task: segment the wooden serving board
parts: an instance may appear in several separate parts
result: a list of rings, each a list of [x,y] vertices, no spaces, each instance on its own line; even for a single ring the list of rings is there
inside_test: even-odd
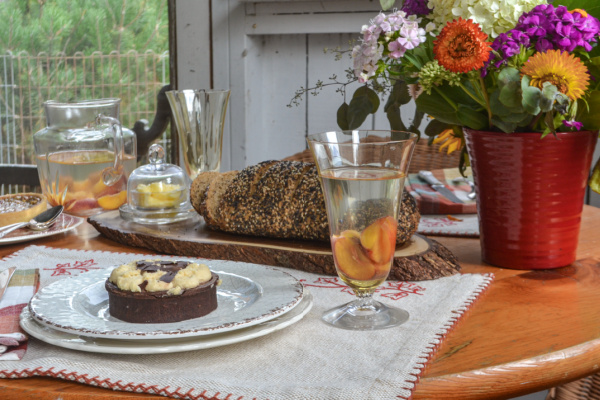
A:
[[[107,238],[126,245],[150,249],[158,253],[194,257],[238,261],[291,268],[321,274],[336,275],[330,243],[324,242],[261,238],[223,233],[207,229],[202,218],[193,212],[189,220],[163,225],[144,225],[122,219],[118,211],[113,211],[89,217],[88,222]],[[460,267],[456,258],[452,253],[438,242],[420,235],[414,235],[410,242],[396,249],[394,262],[388,279],[412,281],[428,280],[450,275],[459,271]]]

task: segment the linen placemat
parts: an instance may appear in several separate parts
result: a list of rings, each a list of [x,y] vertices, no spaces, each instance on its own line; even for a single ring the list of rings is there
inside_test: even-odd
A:
[[[465,181],[457,168],[449,168],[443,169],[432,170],[433,175],[458,197],[463,203],[455,203],[445,197],[437,192],[428,184],[418,177],[418,174],[409,174],[405,182],[406,189],[415,199],[421,215],[436,214],[473,214],[477,212],[476,207],[476,200],[466,197],[471,191],[471,187],[467,181]],[[471,180],[472,176],[467,179]]]
[[[377,331],[349,331],[330,327],[320,320],[322,312],[353,299],[350,289],[336,277],[319,275],[281,268],[303,282],[313,295],[314,304],[310,312],[300,321],[282,330],[245,342],[209,349],[168,354],[127,355],[89,353],[61,348],[31,338],[25,356],[19,361],[0,361],[0,378],[15,378],[37,376],[49,376],[112,389],[149,393],[188,399],[230,398],[259,399],[303,399],[310,398],[347,399],[409,398],[425,365],[447,333],[494,279],[492,274],[459,274],[430,281],[414,282],[387,281],[376,293],[375,298],[385,303],[406,309],[410,314],[410,320],[400,327]],[[132,254],[56,249],[39,246],[30,246],[0,261],[0,270],[13,266],[23,269],[39,268],[42,287],[54,281],[76,275],[92,269],[105,268],[149,256]],[[159,256],[163,258],[192,258]]]
[[[426,235],[445,236],[470,237],[479,237],[480,233],[479,228],[478,214],[456,214],[454,215],[421,215],[420,221],[417,230],[418,233]]]

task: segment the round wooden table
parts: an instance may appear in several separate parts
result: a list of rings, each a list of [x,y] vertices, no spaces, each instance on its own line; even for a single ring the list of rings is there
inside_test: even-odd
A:
[[[427,366],[414,392],[413,399],[499,399],[515,397],[542,390],[587,376],[600,370],[600,245],[600,209],[585,205],[578,249],[578,261],[571,266],[554,270],[526,271],[503,269],[482,265],[478,239],[435,237],[457,256],[465,273],[495,273],[495,279],[489,288],[449,333]],[[0,379],[0,398],[4,400],[29,398],[42,399],[151,399],[165,399],[160,396],[113,391],[51,378]],[[154,252],[138,248],[127,247],[100,236],[94,228],[85,222],[74,232],[57,235],[35,241],[36,245],[73,249],[144,253],[149,254]],[[4,257],[32,243],[0,246],[0,257]]]

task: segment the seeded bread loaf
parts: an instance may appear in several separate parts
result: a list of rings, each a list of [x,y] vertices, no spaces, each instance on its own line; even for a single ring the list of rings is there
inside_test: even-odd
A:
[[[325,203],[315,164],[292,161],[266,161],[241,170],[222,173],[201,173],[193,182],[191,188],[191,197],[192,205],[203,218],[210,229],[237,234],[278,238],[329,241],[329,231]],[[420,217],[415,200],[405,191],[402,201],[397,238],[397,243],[404,243],[416,232]],[[368,213],[377,213],[377,206],[370,203],[365,205],[368,209]]]

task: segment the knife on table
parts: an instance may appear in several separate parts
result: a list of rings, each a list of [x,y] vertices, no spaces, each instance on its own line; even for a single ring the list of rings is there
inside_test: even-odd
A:
[[[6,269],[1,272],[0,273],[0,299],[1,299],[9,283],[12,276],[16,269],[16,267],[11,267],[7,269]]]
[[[431,171],[423,171],[423,170],[418,173],[419,178],[420,178],[426,182],[437,192],[452,202],[457,203],[464,204],[464,202],[457,197],[453,192],[446,187],[443,183],[436,179]]]

